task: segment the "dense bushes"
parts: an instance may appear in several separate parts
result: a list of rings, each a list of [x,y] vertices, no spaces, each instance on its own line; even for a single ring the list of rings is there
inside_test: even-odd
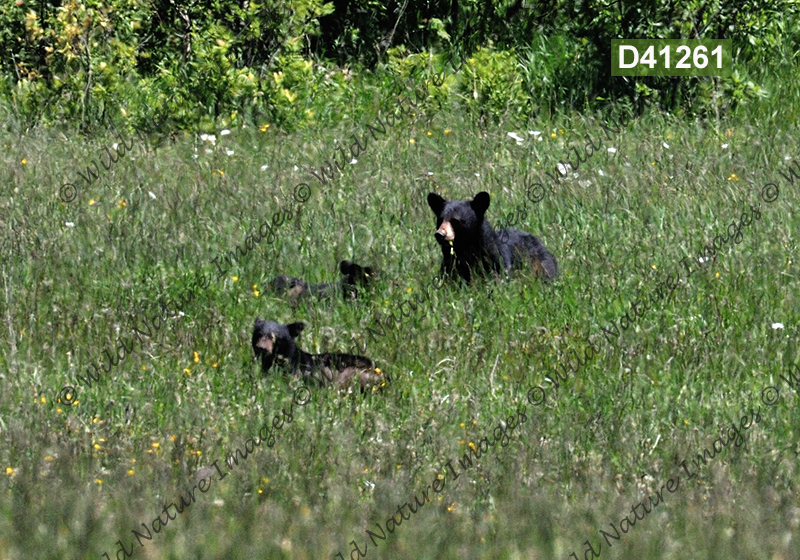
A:
[[[732,105],[765,94],[747,75],[747,63],[762,64],[782,49],[793,54],[799,31],[796,2],[696,0],[680,3],[663,0],[605,4],[573,0],[517,1],[483,0],[409,0],[381,2],[374,0],[265,0],[259,3],[248,0],[156,0],[147,4],[124,0],[44,1],[33,4],[20,0],[0,5],[0,90],[20,117],[48,122],[98,123],[105,114],[137,119],[156,112],[169,114],[174,126],[207,128],[248,120],[261,125],[271,122],[288,129],[342,116],[344,107],[357,112],[369,97],[362,94],[365,84],[381,88],[398,83],[392,73],[441,65],[432,52],[456,52],[471,59],[459,77],[442,88],[430,103],[440,105],[450,99],[462,103],[469,113],[485,118],[504,115],[523,118],[542,110],[589,106],[626,97],[638,109],[652,102],[668,110],[722,113]],[[610,38],[687,38],[708,37],[733,39],[736,68],[732,79],[658,78],[610,79]]]

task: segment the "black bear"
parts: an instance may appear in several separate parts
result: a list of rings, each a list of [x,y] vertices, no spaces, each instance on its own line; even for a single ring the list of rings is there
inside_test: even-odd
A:
[[[533,267],[536,274],[548,282],[557,277],[557,262],[553,256],[535,236],[515,229],[494,230],[485,218],[485,214],[490,204],[490,195],[486,192],[480,192],[470,201],[447,201],[437,193],[428,193],[427,202],[436,216],[436,227],[435,238],[441,247],[443,256],[442,271],[445,275],[452,277],[457,273],[469,284],[474,274],[482,276],[488,273],[509,272],[513,267],[529,262]]]
[[[279,293],[286,293],[293,301],[305,295],[311,294],[319,298],[329,298],[339,287],[344,298],[358,298],[358,287],[364,288],[375,274],[371,267],[364,267],[344,259],[338,266],[343,277],[337,284],[333,282],[317,284],[309,284],[301,279],[282,275],[275,277],[272,281],[272,288]]]
[[[252,338],[252,344],[256,359],[261,358],[262,371],[266,373],[276,360],[294,375],[299,376],[304,380],[313,379],[322,385],[334,385],[338,387],[346,387],[357,381],[363,391],[372,385],[374,391],[385,385],[386,379],[369,358],[352,354],[334,353],[311,354],[299,349],[295,341],[305,327],[305,323],[297,322],[286,325],[256,318]]]

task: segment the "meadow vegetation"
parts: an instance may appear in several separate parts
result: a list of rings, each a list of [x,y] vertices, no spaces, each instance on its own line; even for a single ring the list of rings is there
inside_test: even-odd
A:
[[[603,558],[799,559],[800,384],[788,369],[800,360],[796,341],[800,286],[796,256],[800,178],[791,172],[800,156],[800,89],[791,37],[763,48],[761,62],[740,69],[764,94],[730,99],[721,80],[692,81],[707,110],[673,110],[633,96],[555,107],[498,102],[482,113],[468,85],[480,83],[470,61],[415,109],[369,141],[369,148],[324,186],[312,176],[339,145],[391,110],[409,76],[424,80],[441,69],[442,55],[410,54],[354,74],[353,96],[334,97],[329,114],[297,124],[310,106],[294,106],[292,122],[254,112],[246,119],[186,112],[135,142],[130,150],[66,204],[58,190],[119,136],[99,125],[100,114],[71,122],[40,111],[38,124],[9,97],[2,106],[2,171],[6,190],[0,196],[0,560],[125,557],[117,541],[136,558],[329,558],[348,554],[400,508],[473,450],[470,465],[369,553],[371,558],[586,558],[584,541],[603,542]],[[538,236],[558,260],[560,276],[548,286],[524,271],[507,280],[444,284],[401,323],[385,321],[385,336],[370,337],[366,329],[433,282],[442,259],[426,197],[433,190],[448,199],[468,199],[483,190],[491,193],[490,222],[524,206],[526,215],[514,226]],[[254,317],[307,323],[299,343],[307,352],[346,351],[356,343],[392,381],[380,392],[357,397],[318,387],[276,434],[274,446],[259,446],[220,481],[214,469],[291,403],[299,383],[272,373],[263,377],[249,345]],[[373,284],[356,299],[300,300],[295,308],[266,289],[278,273],[320,282],[336,280],[344,258],[380,270]],[[780,400],[741,436],[746,440],[686,476],[680,461],[692,462],[726,428],[759,404],[758,395],[768,384],[780,388]],[[122,361],[88,389],[77,380],[135,326],[177,300],[185,302],[152,337],[142,337]],[[220,275],[212,257],[229,254],[291,199],[299,183],[311,184],[310,196],[274,231],[275,243],[257,243]],[[682,269],[760,197],[765,183],[777,183],[781,194],[752,222],[688,275]],[[558,183],[546,179],[568,151],[622,116],[629,123]],[[679,475],[680,487],[609,549],[601,534]],[[676,269],[678,285],[615,337],[602,332]],[[508,430],[510,441],[476,457],[475,446],[525,403],[527,420]],[[570,356],[583,355],[588,341],[603,348],[574,375],[556,376]],[[197,485],[191,507],[167,523],[153,520]],[[162,529],[140,547],[133,532],[144,524]],[[546,186],[546,196],[533,205],[525,193],[533,181]],[[533,407],[525,397],[538,384],[548,392],[544,402]],[[78,390],[72,407],[57,398],[67,383]],[[132,138],[134,119],[116,121],[124,138]],[[517,67],[524,81],[534,74],[535,62]],[[315,107],[323,106],[325,90],[313,92]],[[516,77],[486,73],[506,85]]]

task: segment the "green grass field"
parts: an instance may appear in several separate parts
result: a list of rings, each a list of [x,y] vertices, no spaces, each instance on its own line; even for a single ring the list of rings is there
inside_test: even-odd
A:
[[[59,189],[116,140],[111,131],[91,137],[7,122],[1,158],[5,189],[0,199],[2,268],[0,434],[0,560],[114,557],[121,544],[137,558],[346,558],[404,504],[415,499],[440,472],[446,487],[427,505],[366,551],[365,558],[583,558],[587,538],[603,558],[800,559],[800,480],[798,395],[780,378],[797,359],[798,282],[796,214],[799,187],[779,176],[799,154],[797,86],[776,76],[771,99],[708,122],[645,111],[610,140],[601,131],[609,115],[566,114],[518,125],[477,125],[456,110],[405,117],[324,188],[311,175],[341,142],[372,122],[345,120],[341,127],[284,134],[271,128],[238,128],[212,142],[190,135],[142,139],[123,133],[135,146],[69,205],[58,199]],[[518,227],[539,237],[559,260],[560,276],[550,287],[524,273],[467,286],[450,283],[384,337],[370,340],[365,331],[378,313],[391,312],[437,275],[441,258],[425,196],[433,189],[449,199],[466,199],[485,189],[492,197],[488,218],[496,222],[525,202],[525,188],[534,180],[553,186],[545,175],[588,135],[604,146],[537,204],[527,203],[527,217]],[[308,323],[299,345],[308,352],[347,351],[354,339],[392,380],[386,390],[360,398],[319,388],[277,433],[274,447],[261,446],[219,481],[212,465],[210,488],[140,547],[134,535],[198,484],[197,471],[224,459],[290,403],[297,382],[276,375],[262,376],[249,344],[254,317]],[[356,302],[308,300],[295,309],[264,288],[280,272],[318,282],[336,279],[342,258],[380,269],[379,281]],[[76,377],[133,336],[130,328],[158,313],[157,301],[182,295],[201,273],[213,277],[207,288],[87,390]],[[248,234],[290,198],[301,181],[314,188],[291,222],[280,226],[275,244],[261,243],[220,279],[212,259],[243,245]],[[527,406],[527,421],[514,429],[507,447],[494,446],[454,481],[446,470],[523,403],[528,389],[538,384],[548,392],[543,406]],[[719,431],[759,405],[761,421],[744,431],[745,445],[727,447],[688,481],[680,462],[711,446]],[[601,332],[671,273],[681,277],[675,290],[610,343]],[[761,216],[689,278],[679,260],[702,255],[702,247],[759,202]],[[677,476],[679,488],[609,547],[600,533]],[[602,351],[557,389],[545,378],[576,351],[583,355],[587,337]],[[78,387],[77,405],[66,406],[55,401],[65,384]],[[775,203],[761,202],[761,188],[772,181],[781,189]],[[766,385],[781,389],[775,407],[760,403]],[[525,138],[520,146],[507,133]]]

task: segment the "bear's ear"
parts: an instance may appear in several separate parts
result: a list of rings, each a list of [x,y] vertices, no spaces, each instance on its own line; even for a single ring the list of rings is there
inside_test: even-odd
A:
[[[353,263],[347,260],[344,260],[340,262],[339,267],[341,274],[346,275],[350,274],[351,271],[353,266]]]
[[[429,193],[427,200],[430,207],[436,216],[440,216],[446,204],[446,200],[438,194],[434,193]]]
[[[477,215],[483,215],[489,207],[490,203],[490,196],[487,192],[483,191],[476,195],[470,203],[471,206]]]
[[[306,325],[302,322],[297,322],[286,325],[292,338],[297,338],[304,329]]]

